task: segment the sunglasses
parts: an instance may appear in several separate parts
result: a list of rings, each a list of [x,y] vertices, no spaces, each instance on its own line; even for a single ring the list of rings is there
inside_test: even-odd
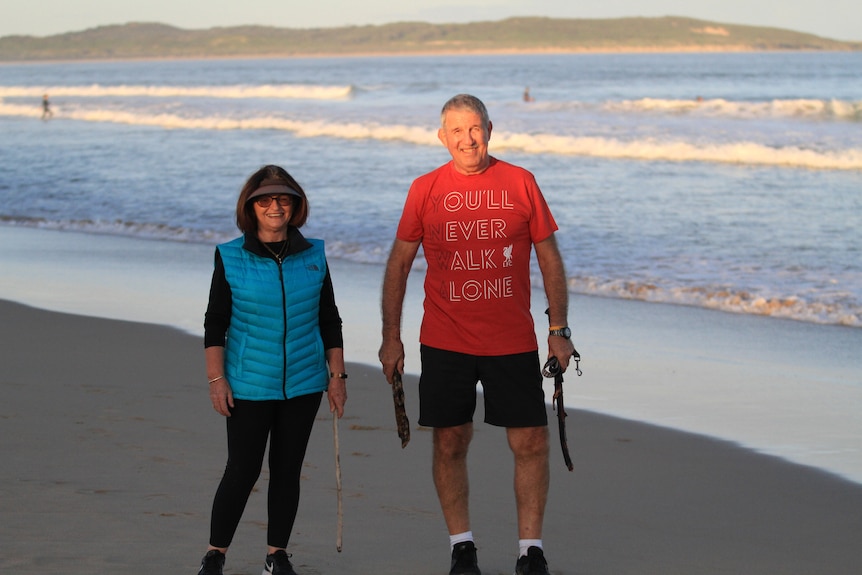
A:
[[[284,194],[280,194],[282,195],[262,196],[255,199],[255,202],[261,207],[265,208],[270,206],[274,200],[278,202],[279,206],[287,207],[292,205],[292,201],[291,196]]]

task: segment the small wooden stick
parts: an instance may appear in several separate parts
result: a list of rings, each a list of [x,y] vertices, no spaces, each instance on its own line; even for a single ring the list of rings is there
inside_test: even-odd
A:
[[[393,377],[393,383],[392,387],[396,421],[398,435],[402,442],[402,449],[406,447],[410,439],[410,427],[408,417],[406,413],[405,403],[402,378],[396,367]]]
[[[336,480],[337,502],[337,524],[336,547],[339,554],[342,550],[343,517],[342,496],[341,469],[340,462],[340,451],[338,433],[338,418],[337,413],[333,413],[334,444]]]

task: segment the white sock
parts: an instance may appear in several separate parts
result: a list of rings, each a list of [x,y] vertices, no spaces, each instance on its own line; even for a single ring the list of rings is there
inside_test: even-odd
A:
[[[474,541],[472,531],[467,531],[465,532],[449,536],[450,540],[450,545],[452,548],[459,543],[470,541]]]
[[[528,551],[529,547],[534,546],[542,549],[543,547],[541,539],[520,539],[519,542],[519,557],[526,556]]]

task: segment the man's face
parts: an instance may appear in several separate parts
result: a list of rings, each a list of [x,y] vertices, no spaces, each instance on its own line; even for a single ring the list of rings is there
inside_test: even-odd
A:
[[[481,116],[475,112],[465,109],[451,109],[445,113],[443,126],[438,131],[438,138],[448,150],[453,159],[456,170],[462,174],[469,175],[481,173],[487,168],[489,163],[488,146],[491,130],[490,121],[486,130],[482,123]]]

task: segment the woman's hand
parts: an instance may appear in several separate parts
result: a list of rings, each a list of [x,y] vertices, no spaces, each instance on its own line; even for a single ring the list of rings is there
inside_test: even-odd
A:
[[[230,409],[234,407],[234,402],[232,392],[229,383],[224,377],[218,380],[209,384],[209,394],[214,410],[223,416],[230,417]]]
[[[344,407],[347,398],[346,383],[346,379],[331,376],[327,393],[331,413],[336,413],[337,417],[339,418],[343,417]]]

